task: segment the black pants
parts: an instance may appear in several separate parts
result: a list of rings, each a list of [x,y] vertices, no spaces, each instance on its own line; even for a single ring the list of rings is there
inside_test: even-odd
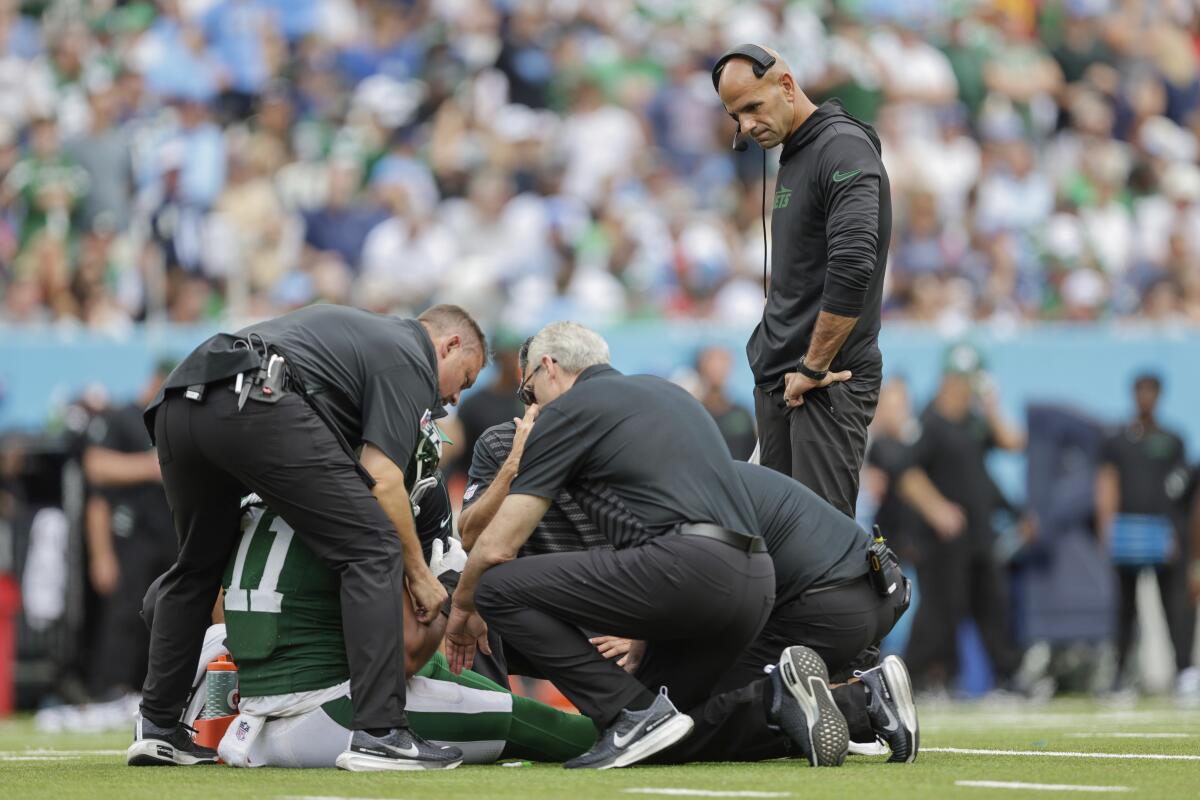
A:
[[[130,536],[114,536],[113,543],[120,570],[117,588],[104,601],[91,686],[94,696],[116,689],[132,690],[142,685],[146,672],[149,631],[139,620],[143,596],[154,579],[173,564],[177,556],[176,539],[172,531],[138,529]]]
[[[404,574],[400,541],[395,528],[327,426],[297,394],[287,394],[274,406],[251,401],[239,412],[233,391],[214,383],[200,404],[173,393],[156,411],[155,430],[164,486],[180,541],[179,559],[164,579],[154,615],[142,708],[144,716],[160,726],[174,724],[183,710],[220,580],[239,532],[240,497],[253,490],[295,529],[298,535],[340,578],[343,631],[350,669],[355,729],[406,725],[402,600]]]
[[[879,390],[877,383],[871,383],[861,388],[848,381],[806,393],[802,407],[780,408],[783,398],[782,388],[769,394],[759,387],[755,391],[755,404],[760,446],[760,463],[778,472],[789,475],[805,485],[848,516],[853,518],[867,441],[867,429],[874,416]]]
[[[960,620],[970,616],[975,621],[996,677],[1001,680],[1009,679],[1019,666],[1020,657],[1014,647],[1009,624],[1007,587],[1004,575],[986,547],[968,533],[948,542],[932,539],[921,547],[921,560],[917,566],[920,596],[905,657],[917,688],[936,688],[947,685],[958,672],[957,631]]]
[[[1116,569],[1118,588],[1118,612],[1116,641],[1119,676],[1123,673],[1133,644],[1135,624],[1137,620],[1136,588],[1139,575],[1145,568],[1154,570],[1170,636],[1175,654],[1176,671],[1181,671],[1191,666],[1195,627],[1195,609],[1187,595],[1185,565],[1189,560],[1177,558],[1173,563],[1153,568],[1121,566]]]
[[[773,566],[766,552],[751,554],[714,540],[694,536],[668,535],[636,548],[615,551],[602,549],[525,557],[492,568],[483,576],[476,592],[476,608],[504,642],[523,654],[602,730],[626,707],[647,707],[654,698],[649,686],[669,685],[675,705],[686,709],[707,699],[713,685],[759,632],[773,606]],[[580,628],[647,641],[647,650],[637,679],[597,652]]]
[[[892,628],[901,611],[899,592],[887,598],[880,597],[865,578],[857,582],[778,603],[760,634],[716,685],[712,698],[687,712],[698,722],[695,732],[688,738],[652,759],[656,763],[682,763],[696,761],[751,761],[789,756],[793,750],[790,738],[768,725],[769,678],[764,676],[763,666],[778,663],[781,650],[792,645],[805,645],[819,653],[832,675],[843,671],[861,651],[879,642]],[[867,727],[856,740],[874,741],[866,715],[866,697],[860,685],[849,685],[833,690],[840,709]]]

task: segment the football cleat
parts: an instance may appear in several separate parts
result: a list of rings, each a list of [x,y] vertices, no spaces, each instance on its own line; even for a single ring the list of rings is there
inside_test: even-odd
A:
[[[774,685],[774,698],[769,713],[772,723],[788,735],[812,766],[840,766],[846,757],[849,746],[849,732],[846,720],[834,701],[828,685],[828,673],[826,665],[816,652],[804,646],[791,646],[782,651],[778,667],[770,672],[770,678]]]
[[[456,747],[431,744],[409,728],[392,728],[386,736],[374,736],[362,730],[354,730],[348,749],[337,756],[335,763],[338,768],[349,772],[453,769],[460,765],[463,759],[463,752]]]
[[[641,711],[622,710],[615,721],[604,730],[590,750],[564,764],[566,769],[604,769],[626,767],[643,760],[686,738],[693,731],[694,723],[691,717],[679,711],[668,698],[667,689],[663,687],[651,706]]]

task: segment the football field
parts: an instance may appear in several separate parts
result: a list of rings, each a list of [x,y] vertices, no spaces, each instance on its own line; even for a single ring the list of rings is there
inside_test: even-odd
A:
[[[1004,798],[1125,794],[1155,800],[1200,797],[1200,710],[1179,710],[1165,700],[1121,709],[1085,700],[1064,700],[1034,708],[998,703],[941,705],[922,710],[922,754],[914,765],[889,765],[880,757],[850,757],[841,769],[813,769],[794,761],[673,767],[641,767],[603,772],[567,771],[555,765],[466,767],[443,773],[350,774],[332,770],[295,771],[272,769],[237,771],[223,767],[133,769],[124,766],[125,734],[68,735],[36,733],[28,718],[0,723],[0,798],[42,798],[195,800],[231,797],[264,798],[455,798],[512,800],[680,797],[738,797],[857,800],[904,800],[908,798]]]

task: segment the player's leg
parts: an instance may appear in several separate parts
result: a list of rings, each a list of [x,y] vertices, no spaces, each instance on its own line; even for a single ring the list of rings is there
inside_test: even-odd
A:
[[[352,733],[348,727],[353,712],[349,697],[340,697],[303,714],[286,717],[254,717],[242,714],[232,722],[218,748],[223,762],[235,767],[323,768],[333,768],[339,754],[347,749]]]
[[[453,682],[472,689],[500,693],[511,697],[511,718],[504,748],[501,757],[550,762],[566,761],[587,751],[595,742],[597,735],[596,728],[590,719],[580,714],[564,712],[532,699],[514,695],[484,676],[469,670],[457,675],[450,671],[444,656],[438,653],[419,674],[433,680]]]

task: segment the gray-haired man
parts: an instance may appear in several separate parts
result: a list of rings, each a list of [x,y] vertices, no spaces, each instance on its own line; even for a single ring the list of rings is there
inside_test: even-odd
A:
[[[469,666],[484,625],[478,614],[534,663],[603,731],[595,747],[567,767],[605,768],[632,765],[676,743],[707,721],[681,713],[667,697],[645,687],[670,683],[675,700],[685,708],[704,703],[716,681],[760,631],[774,599],[774,574],[752,506],[714,421],[691,395],[669,382],[650,376],[625,376],[610,366],[607,346],[597,334],[572,323],[555,323],[540,331],[530,346],[528,383],[541,409],[506,499],[475,544],[457,591],[447,631],[447,653],[454,668]],[[514,558],[558,493],[567,485],[596,512],[610,517],[601,528],[615,549]],[[649,645],[637,679],[600,655],[579,628],[630,635],[639,630]],[[829,696],[816,697],[807,676],[816,667],[805,660],[788,664],[813,712]]]

